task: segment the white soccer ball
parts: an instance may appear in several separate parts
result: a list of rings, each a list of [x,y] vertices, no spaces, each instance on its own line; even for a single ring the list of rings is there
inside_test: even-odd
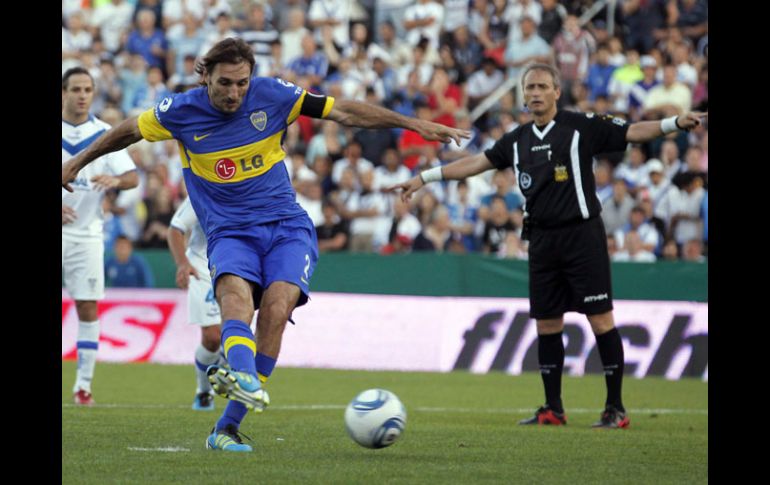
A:
[[[348,433],[353,440],[360,445],[369,448],[382,448],[392,445],[404,431],[407,418],[407,414],[403,405],[396,395],[389,391],[381,389],[369,389],[358,394],[348,405],[345,412],[345,422]]]

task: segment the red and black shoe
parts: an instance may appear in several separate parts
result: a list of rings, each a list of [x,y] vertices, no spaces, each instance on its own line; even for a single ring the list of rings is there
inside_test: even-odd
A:
[[[629,427],[630,421],[625,412],[626,411],[621,411],[614,406],[608,404],[602,413],[599,421],[595,422],[591,427],[598,428],[605,428],[618,429],[616,428],[624,429]]]
[[[91,393],[80,388],[74,395],[74,401],[76,405],[83,406],[94,406],[94,401]]]
[[[521,420],[518,424],[521,425],[567,425],[565,412],[560,413],[552,410],[547,404],[539,408],[538,408],[533,417]]]

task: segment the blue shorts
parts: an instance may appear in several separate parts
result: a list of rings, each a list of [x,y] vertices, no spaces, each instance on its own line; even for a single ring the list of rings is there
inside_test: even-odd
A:
[[[301,294],[296,306],[305,305],[309,296],[309,283],[318,259],[318,248],[315,227],[306,213],[294,218],[257,225],[248,232],[237,236],[227,236],[219,237],[208,246],[209,265],[214,289],[220,276],[226,274],[233,274],[254,283],[256,287],[253,295],[255,308],[259,308],[263,291],[276,281],[284,281],[295,285],[300,288]]]

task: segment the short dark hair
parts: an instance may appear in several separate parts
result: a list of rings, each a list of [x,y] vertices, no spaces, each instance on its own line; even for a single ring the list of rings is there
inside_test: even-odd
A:
[[[537,70],[542,71],[548,72],[552,77],[555,89],[560,88],[560,74],[557,68],[549,64],[541,63],[533,63],[526,67],[522,75],[521,79],[522,87],[524,86],[525,79],[529,72]]]
[[[68,82],[70,77],[74,75],[83,74],[88,75],[92,82],[92,86],[94,84],[94,80],[89,71],[83,67],[77,66],[79,67],[74,67],[67,70],[64,74],[62,78],[62,90],[66,90],[68,86]]]
[[[250,72],[254,71],[255,60],[253,50],[246,42],[241,39],[231,38],[226,38],[213,46],[196,65],[195,71],[202,76],[206,73],[212,73],[217,64],[222,63],[238,64],[242,62],[247,62],[250,66]],[[205,84],[202,79],[200,84]]]

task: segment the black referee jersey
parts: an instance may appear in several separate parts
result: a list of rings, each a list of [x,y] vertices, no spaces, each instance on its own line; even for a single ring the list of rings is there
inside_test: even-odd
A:
[[[525,209],[532,227],[556,227],[598,216],[601,210],[601,204],[596,194],[592,163],[594,155],[625,150],[628,125],[625,120],[607,115],[558,111],[553,120],[540,131],[533,121],[520,126],[500,138],[493,147],[485,151],[486,156],[497,169],[513,168],[520,188],[526,199]]]

